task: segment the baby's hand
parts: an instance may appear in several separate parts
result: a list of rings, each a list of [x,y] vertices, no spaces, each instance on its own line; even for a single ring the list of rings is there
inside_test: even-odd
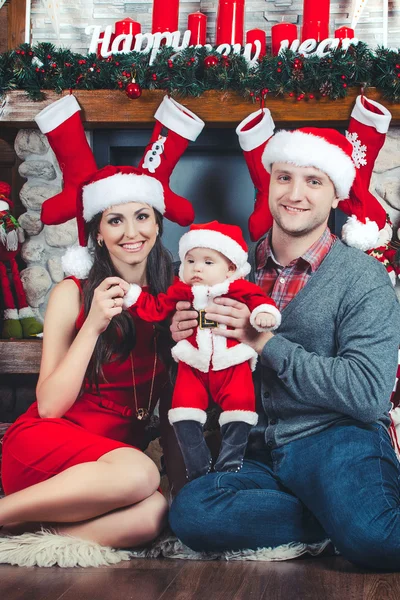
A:
[[[264,329],[266,328],[270,328],[274,327],[276,323],[276,319],[272,314],[268,313],[259,313],[255,318],[255,324],[259,327]]]

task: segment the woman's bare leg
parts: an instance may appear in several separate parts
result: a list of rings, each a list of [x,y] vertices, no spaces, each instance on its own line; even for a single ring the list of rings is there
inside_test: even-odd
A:
[[[119,509],[86,522],[56,525],[57,533],[66,534],[78,538],[97,542],[102,545],[117,548],[125,548],[143,545],[148,543],[157,537],[165,527],[167,522],[168,503],[160,492],[156,492],[152,495],[134,506]]]
[[[60,523],[85,521],[119,508],[131,506],[152,496],[159,486],[160,477],[156,465],[144,454],[132,448],[119,448],[104,455],[98,461],[74,466],[45,481],[0,499],[0,525],[23,521],[48,522],[56,522]]]

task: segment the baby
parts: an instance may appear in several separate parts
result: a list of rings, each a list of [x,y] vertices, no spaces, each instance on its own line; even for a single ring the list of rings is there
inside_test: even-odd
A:
[[[189,481],[207,473],[211,470],[211,455],[203,435],[203,428],[210,396],[222,409],[219,420],[221,431],[221,449],[214,467],[214,471],[237,471],[241,469],[250,430],[258,418],[255,409],[255,397],[251,371],[255,368],[258,354],[250,347],[233,339],[214,335],[213,328],[226,326],[205,320],[206,307],[217,297],[228,297],[247,304],[251,312],[250,323],[257,331],[274,330],[280,325],[281,315],[274,302],[256,285],[243,279],[250,271],[246,243],[239,227],[212,222],[192,225],[187,233],[180,238],[179,253],[181,263],[179,276],[166,292],[155,297],[141,289],[138,285],[132,283],[124,300],[124,307],[136,312],[144,320],[150,322],[163,320],[175,312],[177,301],[190,301],[199,314],[199,326],[188,339],[179,342],[172,350],[173,357],[179,364],[171,408],[168,415],[182,452]]]

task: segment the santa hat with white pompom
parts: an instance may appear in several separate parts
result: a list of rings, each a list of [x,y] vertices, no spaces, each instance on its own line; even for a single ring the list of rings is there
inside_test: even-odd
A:
[[[261,160],[267,172],[271,173],[272,165],[277,162],[289,163],[298,166],[315,167],[326,173],[334,184],[337,196],[340,201],[338,207],[349,217],[342,230],[342,239],[348,245],[365,251],[382,245],[390,239],[392,232],[385,210],[369,189],[372,172],[376,159],[383,145],[391,119],[391,114],[384,106],[361,95],[357,98],[355,106],[352,112],[346,137],[334,129],[311,127],[303,128],[292,131],[280,131],[271,137],[273,130],[268,120],[265,121],[265,135],[263,139],[263,152]],[[242,136],[248,145],[251,141],[252,129],[241,125],[237,129],[242,148],[246,150],[241,141]],[[257,151],[257,141],[260,137],[260,122],[253,132],[257,139],[251,148],[253,152]],[[259,231],[259,225],[250,231],[253,241],[267,231]],[[264,194],[263,210],[269,214],[268,196]],[[258,206],[258,213],[262,209]]]

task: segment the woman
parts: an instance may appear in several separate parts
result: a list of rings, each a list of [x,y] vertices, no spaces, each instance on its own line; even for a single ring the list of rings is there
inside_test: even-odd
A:
[[[3,485],[7,496],[0,501],[0,523],[6,526],[17,521],[57,522],[56,531],[115,547],[128,547],[148,542],[159,534],[165,523],[167,503],[158,490],[159,474],[154,462],[132,445],[139,446],[146,422],[131,414],[141,409],[152,411],[163,390],[167,393],[167,374],[161,351],[168,348],[168,339],[140,320],[132,321],[122,309],[122,299],[129,282],[144,285],[153,293],[167,289],[172,277],[171,259],[161,243],[162,217],[151,206],[133,202],[106,210],[90,224],[91,236],[96,242],[94,264],[84,285],[76,279],[66,279],[55,287],[50,297],[44,326],[43,353],[37,392],[37,401],[9,430],[4,438],[2,463]],[[96,383],[101,395],[96,394]]]
[[[188,202],[172,193],[168,186],[169,175],[184,149],[184,142],[174,153],[171,147],[177,139],[177,133],[167,131],[170,124],[185,126],[185,120],[196,121],[199,134],[204,123],[170,99],[164,99],[157,125],[163,126],[165,135],[163,147],[169,146],[168,157],[160,159],[160,177],[144,167],[104,167],[78,186],[76,209],[80,247],[67,253],[63,268],[74,276],[57,285],[51,294],[45,317],[42,360],[37,390],[37,401],[8,430],[3,442],[2,479],[6,497],[0,500],[0,524],[5,532],[13,523],[50,522],[57,532],[119,548],[141,545],[154,539],[166,524],[167,502],[158,490],[160,479],[156,465],[139,450],[146,422],[159,398],[163,412],[169,395],[167,364],[169,354],[169,335],[149,324],[122,312],[122,300],[130,284],[145,286],[153,295],[166,290],[173,278],[171,258],[162,245],[162,214],[182,224],[182,215],[178,205]],[[88,243],[95,247],[93,256],[88,251]]]

